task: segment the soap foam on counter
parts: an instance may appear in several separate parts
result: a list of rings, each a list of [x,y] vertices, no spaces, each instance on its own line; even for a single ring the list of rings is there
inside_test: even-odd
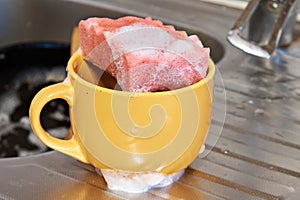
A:
[[[103,175],[109,189],[131,193],[142,193],[154,188],[160,188],[165,187],[171,184],[179,179],[183,175],[185,170],[182,170],[176,173],[171,174],[167,175],[160,173],[144,173],[140,172],[136,173],[119,170],[103,169],[95,169],[99,175]]]

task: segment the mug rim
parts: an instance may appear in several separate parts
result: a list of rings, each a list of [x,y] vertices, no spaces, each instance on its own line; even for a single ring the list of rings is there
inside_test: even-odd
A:
[[[74,69],[74,64],[78,59],[82,59],[80,63],[78,63],[77,67],[80,67],[81,63],[85,61],[80,51],[78,51],[71,56],[67,64],[67,71],[72,78],[76,81],[80,80],[80,82],[88,87],[92,87],[96,89],[101,89],[101,91],[108,93],[118,93],[124,95],[132,95],[133,93],[138,95],[167,95],[176,93],[180,93],[193,89],[193,90],[207,84],[209,82],[214,78],[215,70],[215,64],[211,58],[209,58],[208,63],[208,72],[206,76],[206,77],[195,83],[184,87],[172,90],[161,91],[157,92],[143,92],[137,91],[139,92],[126,91],[116,90],[96,85],[84,79],[77,74]]]

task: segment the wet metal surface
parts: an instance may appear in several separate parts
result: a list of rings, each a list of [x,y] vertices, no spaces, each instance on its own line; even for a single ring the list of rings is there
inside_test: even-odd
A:
[[[225,7],[203,3],[198,0],[174,1],[162,0],[155,1],[145,0],[103,0],[101,1],[89,1],[92,5],[114,10],[103,14],[111,17],[125,15],[151,16],[167,23],[201,32],[218,40],[223,47],[224,56],[217,63],[217,73],[213,121],[207,142],[205,156],[201,156],[194,161],[180,180],[167,188],[155,189],[143,194],[128,194],[107,190],[104,179],[96,174],[93,168],[54,151],[33,156],[18,158],[0,159],[0,199],[148,199],[289,199],[296,200],[300,199],[300,72],[300,59],[287,54],[284,50],[279,50],[277,55],[268,60],[248,55],[229,44],[226,40],[226,34],[242,11]],[[298,37],[289,50],[297,53]],[[295,30],[297,36],[300,32],[298,25]],[[224,96],[226,96],[226,104],[224,107]],[[219,50],[212,48],[212,53]],[[227,112],[224,120],[224,112]]]

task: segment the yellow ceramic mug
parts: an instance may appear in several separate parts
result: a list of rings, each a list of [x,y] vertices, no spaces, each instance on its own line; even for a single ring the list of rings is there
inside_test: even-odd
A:
[[[33,99],[30,109],[30,121],[34,132],[45,144],[51,148],[75,158],[85,163],[91,164],[100,169],[116,169],[135,172],[157,172],[167,174],[175,173],[187,167],[197,156],[206,139],[211,121],[215,67],[213,61],[209,60],[209,70],[206,78],[188,87],[170,91],[138,93],[120,91],[97,86],[95,72],[90,71],[80,53],[75,53],[70,59],[67,66],[69,83],[65,81],[42,89]],[[40,122],[40,113],[46,103],[57,98],[61,98],[67,101],[70,107],[71,135],[70,139],[59,139],[52,136],[43,129]]]

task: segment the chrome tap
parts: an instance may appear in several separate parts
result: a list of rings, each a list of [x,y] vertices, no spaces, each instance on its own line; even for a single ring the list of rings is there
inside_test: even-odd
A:
[[[293,36],[293,27],[296,21],[299,1],[295,0],[250,0],[247,6],[229,32],[226,39],[233,45],[250,54],[261,57],[270,58],[279,46],[287,46],[292,42]]]

